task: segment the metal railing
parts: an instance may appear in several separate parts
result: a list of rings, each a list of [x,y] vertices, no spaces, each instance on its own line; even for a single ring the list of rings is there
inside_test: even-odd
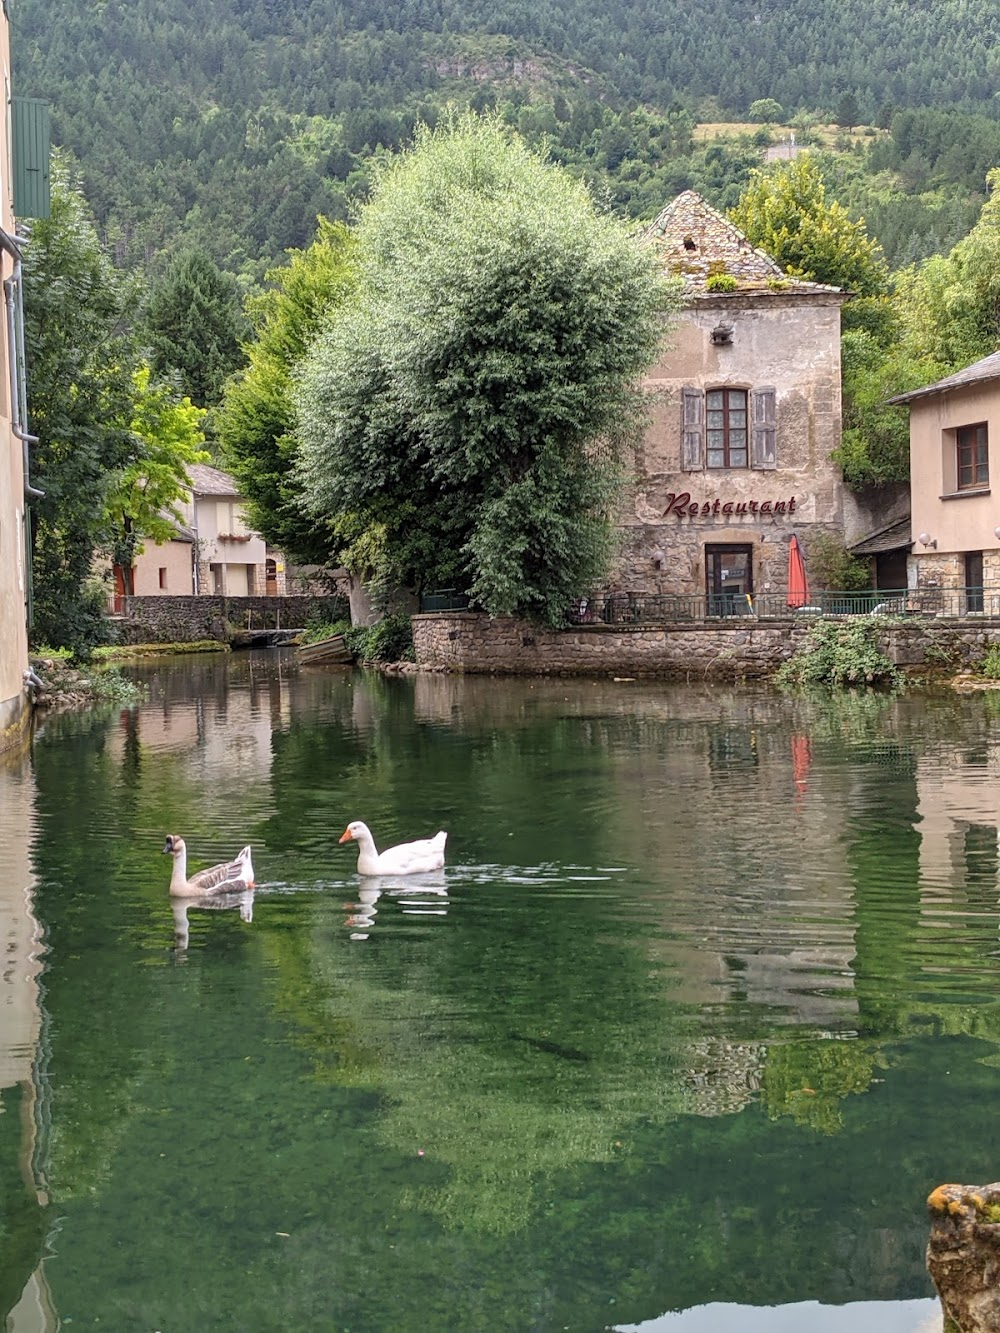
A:
[[[794,619],[844,617],[874,614],[909,617],[1000,617],[1000,588],[973,587],[948,589],[870,589],[862,591],[827,591],[812,593],[807,604],[797,607],[789,605],[787,593],[766,593],[759,595],[726,592],[706,595],[631,593],[613,593],[580,599],[571,607],[570,619],[573,624],[630,624],[675,623],[689,621]]]
[[[443,589],[421,594],[419,608],[421,612],[427,612],[461,610],[467,610],[470,606],[470,598],[454,589]]]

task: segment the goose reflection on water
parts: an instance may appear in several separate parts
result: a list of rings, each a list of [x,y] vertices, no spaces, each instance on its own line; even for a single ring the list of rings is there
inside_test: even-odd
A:
[[[356,902],[348,905],[349,913],[345,919],[345,925],[349,927],[351,940],[366,940],[379,910],[376,905],[383,894],[400,900],[402,912],[413,915],[445,915],[447,911],[447,888],[444,870],[421,874],[365,876],[360,883]]]
[[[254,889],[248,888],[239,892],[225,893],[202,897],[181,897],[171,896],[170,902],[174,921],[175,949],[178,957],[185,956],[189,941],[189,925],[188,914],[190,910],[238,910],[242,921],[249,923],[253,918]]]

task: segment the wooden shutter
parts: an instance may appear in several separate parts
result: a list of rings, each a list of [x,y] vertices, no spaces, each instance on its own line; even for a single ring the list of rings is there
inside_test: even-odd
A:
[[[704,470],[704,395],[700,389],[685,387],[682,391],[681,469],[685,471]]]
[[[766,386],[752,390],[751,396],[751,420],[752,430],[751,453],[751,466],[755,469],[772,470],[776,468],[776,392],[774,387]]]
[[[45,219],[50,216],[50,123],[48,103],[40,99],[16,97],[12,99],[13,200],[15,217]]]

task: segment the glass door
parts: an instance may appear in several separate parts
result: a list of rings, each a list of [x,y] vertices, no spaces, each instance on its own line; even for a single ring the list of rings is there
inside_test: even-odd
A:
[[[752,614],[752,545],[706,546],[706,596],[709,615],[724,616]]]
[[[983,587],[983,551],[971,551],[965,553],[965,580],[966,612],[982,612],[984,608]]]

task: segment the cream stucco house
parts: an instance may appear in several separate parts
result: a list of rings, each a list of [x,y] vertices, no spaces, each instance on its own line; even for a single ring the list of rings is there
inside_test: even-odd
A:
[[[787,589],[791,537],[796,536],[807,557],[814,534],[824,531],[844,539],[844,482],[831,454],[841,439],[840,309],[847,296],[836,288],[790,278],[725,218],[691,190],[675,199],[646,231],[644,241],[684,283],[684,310],[645,386],[652,394],[652,417],[636,458],[634,489],[621,519],[625,549],[617,573],[619,587],[627,590],[706,597],[709,609],[732,599],[769,594],[777,604]]]
[[[914,538],[909,559],[909,586],[919,589],[965,589],[963,605],[953,610],[983,611],[983,587],[1000,588],[1000,504],[991,496],[991,478],[1000,482],[1000,357],[999,351],[931,385],[895,397],[889,402],[909,405],[912,534]]]
[[[285,563],[281,554],[268,548],[263,538],[249,527],[235,479],[221,469],[198,463],[187,468],[192,489],[178,507],[182,518],[171,541],[160,543],[147,543],[132,568],[134,595],[194,595],[261,596],[284,594],[286,587]],[[122,569],[115,568],[115,599],[119,605],[126,589]]]
[[[4,317],[0,322],[0,626],[0,751],[20,742],[29,713],[23,674],[27,668],[27,630],[30,611],[30,498],[38,495],[29,482],[31,436],[28,430],[22,308],[20,243],[15,236],[15,192],[21,216],[46,216],[48,212],[48,126],[46,105],[35,100],[17,102],[12,99],[8,7],[5,3],[0,12],[0,73],[3,78],[0,143],[0,281],[3,289]]]

